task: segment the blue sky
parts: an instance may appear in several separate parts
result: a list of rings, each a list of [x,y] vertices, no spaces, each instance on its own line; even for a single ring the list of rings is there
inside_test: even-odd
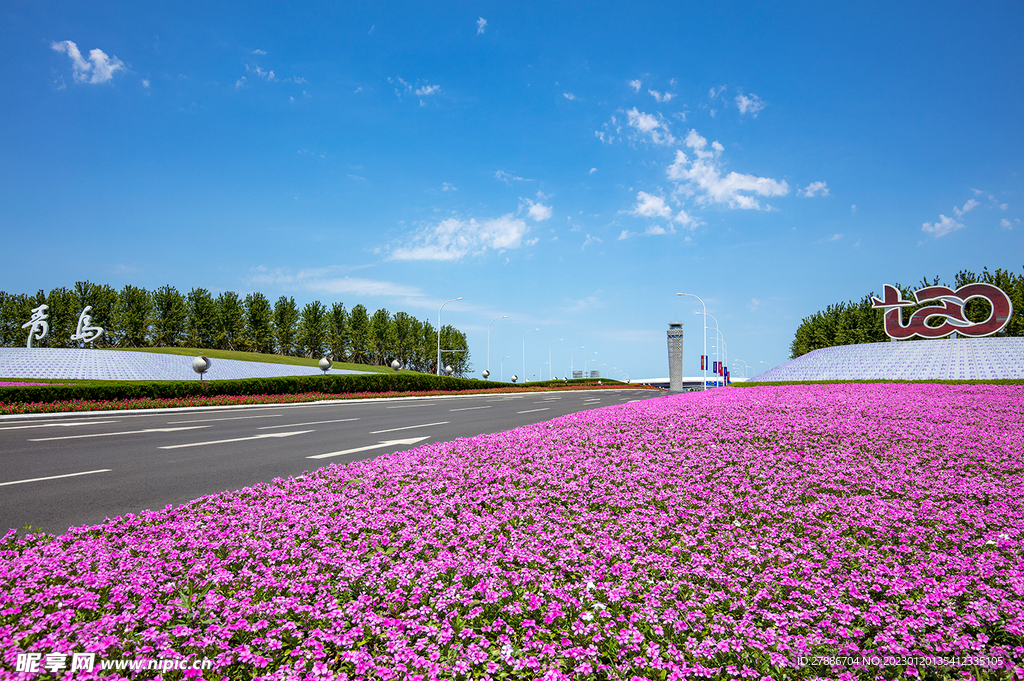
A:
[[[27,293],[87,280],[114,285],[197,287],[381,307],[437,321],[438,306],[450,297],[441,319],[468,332],[476,375],[487,366],[487,326],[491,320],[491,371],[522,374],[524,333],[527,376],[546,375],[549,346],[558,376],[573,364],[635,378],[667,375],[665,330],[669,321],[684,321],[687,374],[698,374],[702,327],[697,300],[676,297],[677,291],[699,294],[719,323],[730,355],[758,370],[784,362],[799,320],[828,305],[936,274],[950,283],[959,269],[1024,267],[1024,51],[1024,6],[1018,3],[687,3],[512,3],[312,3],[294,8],[267,3],[64,3],[15,0],[0,7],[0,228],[5,256],[0,289]]]

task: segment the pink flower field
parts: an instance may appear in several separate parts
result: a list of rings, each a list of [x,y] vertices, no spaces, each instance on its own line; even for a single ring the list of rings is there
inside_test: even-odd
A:
[[[94,653],[97,659],[212,659],[206,671],[137,672],[133,678],[502,679],[1021,679],[1024,671],[1024,385],[854,384],[721,389],[593,410],[506,432],[440,444],[195,500],[186,506],[121,518],[56,536],[8,534],[0,544],[0,677],[45,678],[59,673],[17,671],[18,653]],[[75,680],[119,672],[62,671]]]

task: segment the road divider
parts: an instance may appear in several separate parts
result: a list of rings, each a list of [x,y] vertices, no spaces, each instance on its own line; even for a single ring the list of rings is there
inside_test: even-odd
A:
[[[184,448],[237,442],[273,438],[282,438],[314,432],[313,430],[303,430],[283,433],[263,434],[245,437],[235,438],[220,440],[164,446],[158,447],[165,450]]]
[[[394,440],[382,441],[376,444],[346,450],[305,457],[309,459],[321,459],[352,454],[358,453],[371,450],[399,445],[410,445],[415,444],[423,440],[429,439],[430,435],[418,437]]]

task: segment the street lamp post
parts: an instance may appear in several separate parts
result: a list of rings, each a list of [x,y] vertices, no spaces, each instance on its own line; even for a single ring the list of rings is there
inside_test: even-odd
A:
[[[770,364],[769,363],[762,360],[761,360],[758,362],[766,364],[769,368],[768,370],[770,370],[772,368]]]
[[[508,317],[508,315],[502,315],[504,316],[497,317],[489,322],[487,330],[487,363],[486,368],[489,375],[489,341],[490,325],[495,321],[499,319],[503,319]]]
[[[573,360],[573,354],[576,350],[581,349],[585,349],[585,346],[580,346],[573,349],[570,354],[570,377],[573,377],[573,367],[574,369]]]
[[[705,312],[697,312],[694,314],[702,314],[705,318],[705,328],[706,326],[706,318],[711,317],[715,324],[715,329],[719,337],[721,337],[723,346],[724,356],[727,363],[727,346],[724,340],[724,336],[722,335],[716,318],[712,314]],[[721,361],[722,359],[719,354],[717,346],[716,347],[716,361]],[[716,377],[716,383],[718,382]]]
[[[549,359],[548,363],[549,369],[549,381],[554,377],[552,375],[553,371],[553,365],[551,362],[551,348],[554,343],[564,341],[564,339],[559,339],[552,341],[549,345]]]
[[[584,379],[588,378],[587,377],[586,372],[586,366],[588,361],[591,356],[598,354],[598,352],[596,351],[592,353],[585,358],[584,371]]]
[[[446,304],[458,300],[462,300],[462,296],[457,298],[448,300],[440,306],[438,315],[437,346],[437,375],[440,376],[442,371],[442,360],[440,344],[441,328],[441,311]]]
[[[500,363],[500,367],[501,371],[500,375],[500,379],[503,383],[503,363],[504,359],[510,358],[510,356],[507,356],[503,357]]]
[[[525,364],[525,342],[526,336],[529,333],[536,331],[539,331],[539,327],[526,332],[523,337],[523,379],[525,383],[527,374]]]
[[[748,367],[745,361],[742,360],[738,358],[734,361],[738,363],[742,363],[744,370],[743,377],[747,379],[747,371]]]
[[[703,390],[707,389],[706,373],[707,373],[706,361],[707,357],[707,331],[706,316],[704,319],[704,330],[703,334],[704,346],[704,361],[701,363],[705,365],[703,369]],[[684,293],[677,293],[677,296],[688,296],[696,298],[701,302],[703,310],[706,314],[706,307],[702,299],[694,294]]]

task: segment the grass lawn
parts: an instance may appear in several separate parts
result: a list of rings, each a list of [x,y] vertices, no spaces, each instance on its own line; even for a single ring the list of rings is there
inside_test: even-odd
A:
[[[181,355],[196,357],[201,355],[214,359],[221,359],[301,366],[317,367],[320,358],[310,358],[214,349],[206,349],[171,347],[148,347],[146,348],[115,348],[116,350]],[[332,362],[332,368],[338,369],[384,373],[392,371],[389,367],[345,362]]]

